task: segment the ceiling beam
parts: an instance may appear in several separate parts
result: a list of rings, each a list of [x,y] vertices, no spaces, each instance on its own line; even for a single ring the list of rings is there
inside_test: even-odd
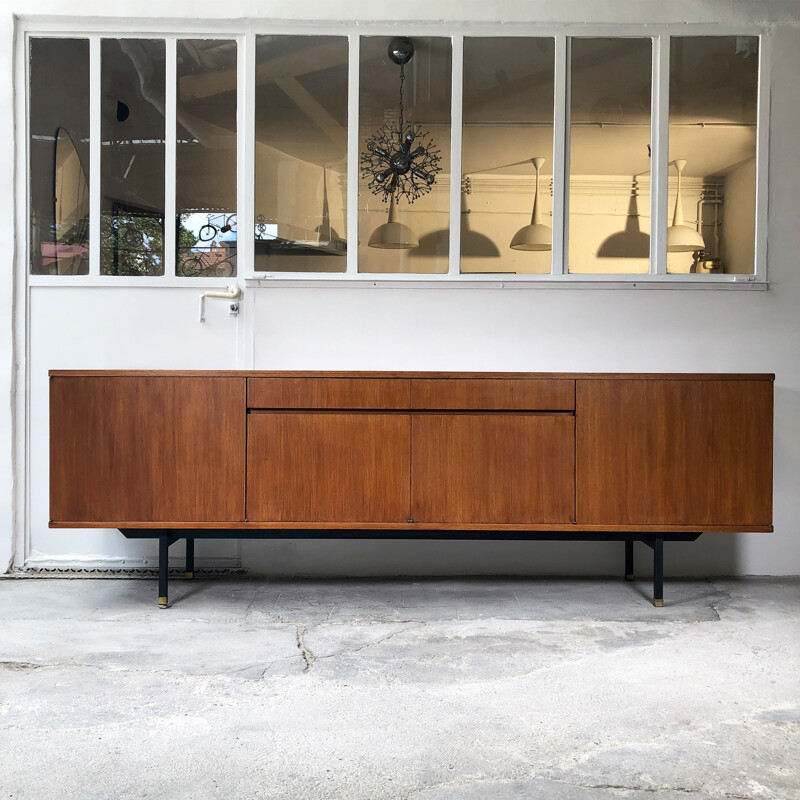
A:
[[[335,40],[256,63],[256,86],[276,81],[285,78],[294,78],[311,73],[347,64],[347,47],[339,40]],[[179,88],[181,99],[188,102],[236,90],[237,83],[237,72],[234,68],[215,72],[209,72],[184,76],[180,79]]]
[[[293,77],[277,78],[275,83],[323,132],[333,142],[338,145],[346,145],[346,130],[317,100],[314,96]]]

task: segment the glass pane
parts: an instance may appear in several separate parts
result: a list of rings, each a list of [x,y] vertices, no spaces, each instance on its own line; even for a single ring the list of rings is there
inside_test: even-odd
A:
[[[386,37],[362,37],[360,58],[359,139],[360,170],[359,193],[359,271],[378,273],[447,273],[449,252],[449,194],[452,49],[450,39],[421,37],[403,40]],[[388,56],[391,44],[397,56],[414,55],[402,67]]]
[[[236,276],[237,258],[236,210],[237,188],[236,116],[237,108],[237,46],[234,40],[179,40],[177,44],[176,153],[176,271],[179,276]]]
[[[669,213],[667,235],[667,268],[670,273],[752,273],[754,269],[756,138],[759,37],[720,37],[672,37],[670,49],[669,186]],[[680,199],[676,195],[680,170]]]
[[[569,203],[569,271],[573,273],[645,273],[649,271],[650,173],[651,39],[592,38],[571,40],[570,196]]]
[[[255,270],[274,272],[342,272],[346,271],[347,96],[348,45],[345,37],[305,36],[256,36],[255,179]]]
[[[30,233],[31,273],[36,274],[88,274],[89,268],[89,47],[87,39],[31,39],[30,46]]]
[[[102,144],[101,153],[101,239],[100,269],[102,274],[136,276],[164,274],[164,240],[165,123],[164,118],[165,94],[165,44],[163,40],[125,39],[104,39],[101,44],[101,70],[102,80],[101,113]]]
[[[461,265],[461,273],[547,273],[551,272],[554,55],[554,40],[542,38],[466,38],[464,43]],[[535,176],[539,172],[538,188]]]

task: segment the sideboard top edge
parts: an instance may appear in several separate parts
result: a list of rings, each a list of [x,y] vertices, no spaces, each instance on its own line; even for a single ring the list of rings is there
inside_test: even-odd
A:
[[[447,372],[425,371],[345,371],[307,370],[301,371],[271,370],[48,370],[49,377],[208,377],[305,378],[442,379],[548,379],[589,380],[616,379],[635,380],[751,380],[774,381],[776,376],[771,373],[570,373],[548,372]]]

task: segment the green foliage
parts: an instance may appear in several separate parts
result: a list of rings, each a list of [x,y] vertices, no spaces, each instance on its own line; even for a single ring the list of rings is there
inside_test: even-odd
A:
[[[102,274],[126,276],[156,276],[164,274],[164,215],[139,211],[118,211],[114,214],[104,213],[101,219],[101,266]],[[177,256],[176,271],[178,275],[188,277],[202,275],[204,268],[199,251],[194,250],[199,245],[195,234],[180,221],[176,233]],[[232,274],[232,265],[228,264],[228,274]],[[220,259],[220,265],[224,267],[224,263]],[[216,269],[214,274],[220,274]]]
[[[164,216],[119,211],[116,215],[104,214],[101,221],[101,262],[103,274],[138,276],[151,276],[162,275],[164,271]],[[176,233],[179,252],[193,248],[196,243],[196,236],[181,223]]]

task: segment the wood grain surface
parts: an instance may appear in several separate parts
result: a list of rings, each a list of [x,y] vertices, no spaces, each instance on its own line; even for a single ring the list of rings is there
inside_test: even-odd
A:
[[[330,531],[333,539],[337,530],[374,530],[377,538],[392,539],[392,531],[487,531],[520,532],[565,532],[598,533],[598,540],[602,539],[602,534],[613,532],[651,533],[655,532],[674,533],[724,532],[773,532],[773,525],[647,525],[606,525],[547,523],[399,523],[353,522],[342,524],[328,522],[288,521],[205,522],[201,525],[180,520],[151,522],[145,521],[94,522],[89,520],[74,522],[52,522],[50,528],[109,528],[170,530],[203,529],[220,531],[222,538],[226,531],[231,531],[231,537],[235,539],[237,530],[311,530]]]
[[[247,382],[248,408],[299,409],[408,409],[410,405],[410,381],[406,379],[364,378],[338,378],[317,377],[313,378],[249,378]]]
[[[416,523],[571,523],[574,515],[574,418],[569,414],[545,415],[493,413],[479,414],[415,413],[412,418],[412,517]]]
[[[772,521],[772,383],[760,381],[731,382],[710,380],[681,381],[675,380],[578,381],[576,410],[577,428],[577,523],[604,524],[770,525]]]
[[[575,380],[557,379],[476,379],[411,379],[411,405],[413,409],[457,410],[462,409],[489,410],[574,410]]]
[[[50,517],[57,521],[93,520],[100,523],[176,520],[199,521],[244,520],[245,455],[246,427],[245,378],[83,377],[53,377],[50,382]]]
[[[626,380],[630,379],[647,380],[756,380],[773,381],[776,375],[768,373],[625,373],[485,372],[415,371],[327,371],[295,370],[50,370],[49,376],[110,376],[147,377],[203,377],[334,378],[372,379],[376,378],[421,379],[511,379]]]
[[[410,419],[408,414],[358,413],[261,412],[248,414],[248,468],[247,515],[249,520],[329,522],[407,522],[409,515],[410,447]]]
[[[56,527],[293,527],[389,527],[440,530],[491,529],[605,531],[772,530],[772,375],[633,375],[501,373],[54,371],[51,375],[51,526]]]

